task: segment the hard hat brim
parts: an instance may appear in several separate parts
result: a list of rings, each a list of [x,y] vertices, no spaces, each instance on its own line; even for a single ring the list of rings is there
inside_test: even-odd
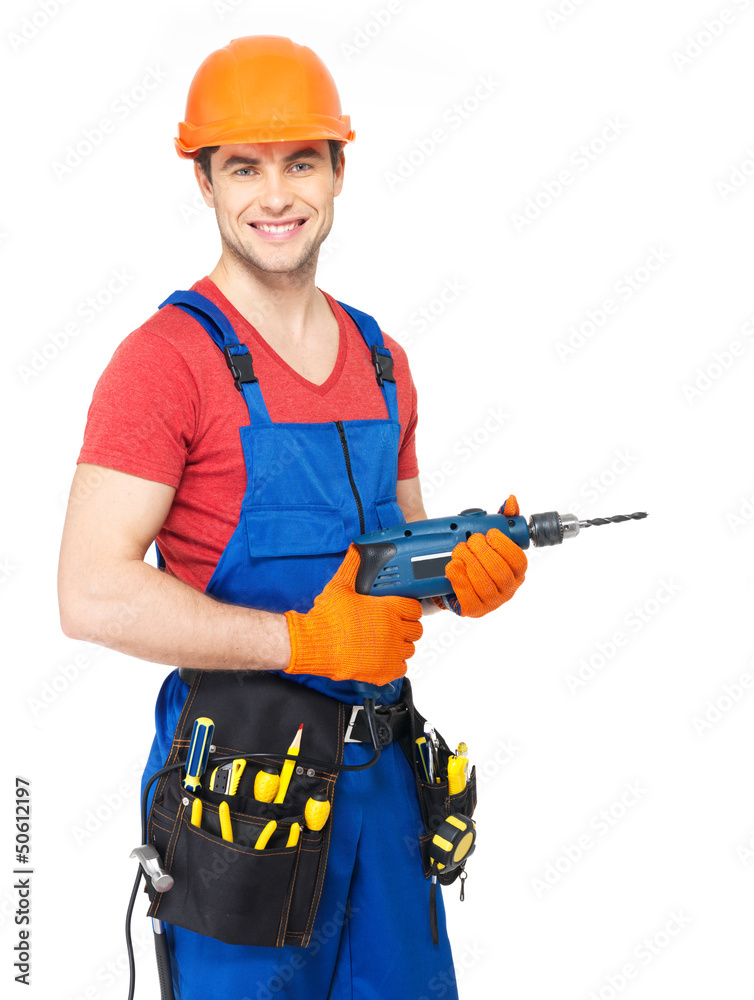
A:
[[[313,140],[335,140],[343,142],[352,142],[356,135],[351,128],[349,116],[344,115],[337,119],[333,117],[309,115],[307,120],[289,124],[260,124],[256,126],[237,120],[226,120],[197,128],[186,121],[179,124],[179,136],[174,139],[176,150],[182,158],[193,159],[200,148],[236,144]]]

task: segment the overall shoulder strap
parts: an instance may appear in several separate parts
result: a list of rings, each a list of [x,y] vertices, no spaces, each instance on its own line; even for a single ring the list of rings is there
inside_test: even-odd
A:
[[[197,292],[189,290],[177,290],[160,304],[160,309],[167,305],[174,305],[198,321],[223,353],[234,380],[235,386],[243,395],[249,412],[251,423],[267,423],[271,422],[253,367],[252,357],[247,346],[239,341],[231,323],[219,307],[208,298]]]
[[[389,349],[384,346],[384,339],[377,321],[370,315],[354,308],[340,301],[336,300],[355,322],[363,338],[370,349],[377,382],[382,390],[390,419],[399,422],[399,418],[397,402],[397,389],[393,372],[393,360]]]

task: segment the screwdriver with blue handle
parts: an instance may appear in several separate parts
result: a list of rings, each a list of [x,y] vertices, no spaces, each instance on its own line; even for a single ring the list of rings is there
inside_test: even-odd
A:
[[[185,789],[192,792],[197,792],[201,786],[201,778],[205,771],[214,732],[214,724],[212,720],[206,717],[198,717],[194,723],[188,753],[184,769],[185,773],[182,783]]]

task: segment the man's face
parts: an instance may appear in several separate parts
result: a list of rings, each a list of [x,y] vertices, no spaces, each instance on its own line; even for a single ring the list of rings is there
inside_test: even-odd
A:
[[[272,273],[291,273],[316,260],[317,251],[331,229],[333,218],[333,201],[342,189],[344,163],[342,159],[333,173],[328,142],[324,140],[307,140],[221,146],[211,157],[211,185],[196,164],[195,170],[206,203],[214,208],[224,246],[237,258],[262,271]]]

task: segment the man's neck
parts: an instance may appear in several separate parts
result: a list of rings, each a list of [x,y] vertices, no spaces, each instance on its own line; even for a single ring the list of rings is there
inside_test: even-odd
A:
[[[307,331],[311,332],[324,317],[331,316],[331,311],[322,294],[315,285],[316,264],[305,273],[283,274],[255,272],[230,265],[222,257],[209,276],[223,294],[263,337],[276,339],[282,337],[293,345],[307,340]]]

